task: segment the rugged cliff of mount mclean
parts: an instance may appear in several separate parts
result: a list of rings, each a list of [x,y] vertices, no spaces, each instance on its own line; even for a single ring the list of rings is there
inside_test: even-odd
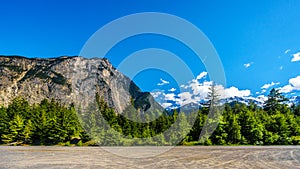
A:
[[[47,59],[29,58],[14,56],[0,56],[0,104],[5,106],[14,98],[20,96],[28,100],[31,104],[39,102],[45,98],[57,100],[64,104],[74,104],[84,109],[91,103],[95,101],[95,94],[98,93],[107,102],[109,106],[115,109],[118,113],[122,113],[128,106],[134,105],[135,108],[143,112],[157,110],[163,111],[162,107],[154,101],[153,97],[147,92],[142,92],[130,79],[114,68],[110,62],[106,59],[95,58],[93,59],[87,59],[80,57],[63,57]]]

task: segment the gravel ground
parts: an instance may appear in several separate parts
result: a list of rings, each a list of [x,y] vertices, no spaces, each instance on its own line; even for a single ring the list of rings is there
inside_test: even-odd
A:
[[[65,147],[51,146],[47,147],[41,146],[13,146],[9,147],[5,146],[0,146],[0,168],[10,168],[14,169],[23,168],[76,168],[80,169],[85,168],[171,168],[169,169],[178,168],[242,168],[253,168],[257,169],[262,168],[280,168],[284,169],[289,168],[300,168],[300,146],[239,146],[193,146],[187,147],[183,146],[177,147],[107,147],[103,148],[99,147]]]

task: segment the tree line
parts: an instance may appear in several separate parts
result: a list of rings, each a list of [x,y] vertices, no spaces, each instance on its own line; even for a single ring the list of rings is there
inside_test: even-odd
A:
[[[53,100],[50,101],[46,99],[42,101],[38,104],[30,105],[24,98],[18,97],[13,100],[7,107],[0,107],[0,143],[5,144],[22,144],[45,145],[53,145],[61,143],[70,143],[70,141],[78,139],[83,139],[84,141],[88,138],[85,133],[79,122],[74,106],[72,105],[68,107],[64,106]]]
[[[145,114],[139,110],[134,109],[134,106],[130,106],[121,114],[116,113],[112,108],[108,107],[104,100],[97,94],[96,103],[92,104],[87,110],[75,109],[75,105],[65,106],[53,100],[44,100],[38,104],[30,105],[24,98],[16,98],[6,107],[0,107],[0,143],[7,144],[56,145],[54,144],[68,145],[72,144],[81,145],[101,145],[105,146],[128,145],[206,145],[300,145],[300,105],[294,105],[290,107],[286,103],[286,99],[277,89],[272,89],[263,107],[259,107],[254,102],[247,105],[241,103],[229,104],[227,103],[221,107],[217,103],[217,94],[209,92],[210,100],[210,106],[205,106],[194,112],[188,113],[173,111],[168,113],[156,112]],[[209,133],[209,129],[204,126],[215,125],[214,132],[206,137],[205,133]],[[155,120],[150,121],[148,120],[157,117]]]

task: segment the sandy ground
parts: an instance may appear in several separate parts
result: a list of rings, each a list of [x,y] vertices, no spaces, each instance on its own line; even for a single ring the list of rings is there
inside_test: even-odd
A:
[[[92,147],[51,147],[35,146],[25,147],[14,147],[0,146],[0,168],[57,168],[76,168],[80,169],[85,168],[156,168],[160,169],[165,168],[216,168],[253,168],[257,169],[262,168],[280,168],[284,169],[289,168],[300,168],[300,146],[276,146],[264,147],[242,146],[237,146],[233,147],[229,146],[224,147],[216,146],[166,147],[112,147],[108,148]]]

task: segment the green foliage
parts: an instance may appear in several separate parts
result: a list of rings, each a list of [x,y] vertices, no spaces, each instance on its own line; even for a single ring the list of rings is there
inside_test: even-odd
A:
[[[202,108],[196,112],[186,114],[175,110],[169,114],[158,112],[145,114],[140,111],[135,109],[133,105],[127,107],[123,114],[117,114],[113,109],[108,107],[107,103],[97,94],[96,97],[97,102],[91,105],[84,111],[79,109],[77,113],[73,105],[66,107],[61,105],[53,100],[43,100],[40,104],[31,105],[22,98],[15,98],[8,107],[0,107],[0,143],[17,145],[22,144],[47,145],[54,145],[52,144],[71,146],[84,146],[88,145],[117,146],[123,145],[127,146],[136,145],[173,145],[177,144],[186,145],[289,145],[300,145],[300,125],[299,106],[287,107],[284,103],[284,99],[276,90],[272,90],[263,110],[253,103],[248,106],[240,103],[232,104],[225,104],[222,115],[216,104],[212,106]],[[215,129],[211,136],[208,135],[212,129]],[[208,114],[209,110],[214,114]]]
[[[73,137],[86,138],[84,131],[80,124],[75,111],[74,107],[65,107],[54,101],[43,100],[40,104],[30,106],[27,101],[22,98],[15,98],[12,102],[7,108],[0,108],[0,143],[4,143],[8,144],[12,143],[21,144],[28,144],[49,145],[61,143],[70,141]]]
[[[255,144],[257,140],[258,141],[261,141],[263,137],[263,131],[264,129],[262,125],[260,125],[260,121],[255,118],[255,112],[253,112],[249,110],[245,111],[247,112],[241,112],[241,114],[239,116],[240,125],[242,126],[241,131],[241,133],[245,138],[246,139],[248,144]]]
[[[293,110],[294,114],[298,116],[300,116],[300,104],[297,106],[294,105]]]
[[[2,107],[0,107],[0,137],[4,134],[8,133],[8,119],[9,119],[6,112],[6,109]],[[0,143],[3,143],[3,141],[4,140],[0,139]]]
[[[8,131],[7,133],[2,135],[2,140],[4,143],[17,142],[21,142],[25,139],[24,134],[24,119],[19,115],[15,115],[11,121],[9,122],[8,127],[9,125]]]
[[[238,122],[237,117],[237,115],[231,115],[228,120],[228,124],[227,133],[228,133],[227,138],[227,142],[230,144],[240,144],[240,143],[242,140],[241,127]],[[232,116],[234,117],[231,117]]]

